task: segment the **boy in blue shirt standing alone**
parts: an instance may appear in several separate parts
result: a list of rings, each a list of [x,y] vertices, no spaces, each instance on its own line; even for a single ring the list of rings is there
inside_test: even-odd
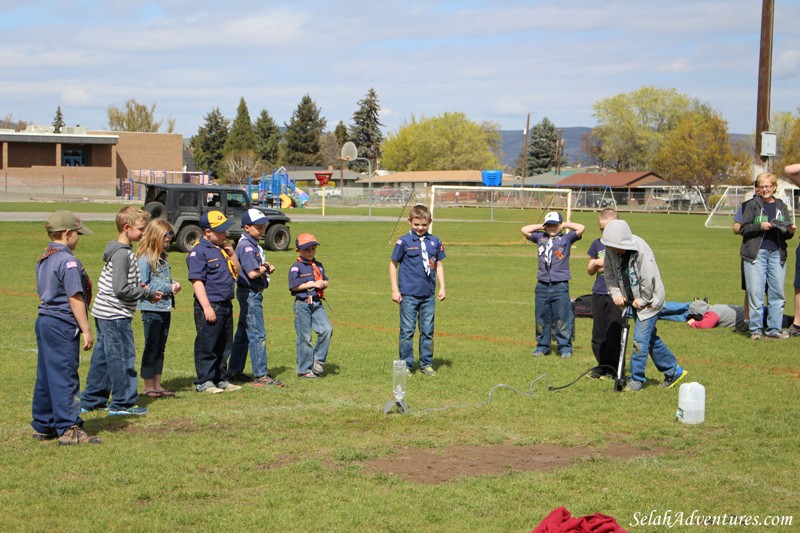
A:
[[[521,231],[526,238],[537,245],[538,261],[537,285],[535,291],[536,347],[532,356],[542,356],[550,354],[552,330],[554,325],[558,354],[564,359],[572,356],[572,340],[574,325],[574,316],[569,291],[569,282],[571,278],[569,266],[570,253],[572,244],[582,238],[585,228],[582,224],[563,221],[559,212],[551,211],[546,214],[543,224],[532,224],[524,226]],[[562,229],[573,230],[567,233],[562,233]]]
[[[442,262],[446,256],[443,244],[438,238],[427,232],[432,219],[429,209],[418,203],[411,210],[409,217],[410,231],[397,240],[390,261],[389,272],[392,294],[392,300],[400,305],[399,357],[406,362],[407,373],[411,373],[414,364],[413,339],[417,323],[419,324],[419,371],[426,376],[433,376],[437,374],[433,368],[433,347],[435,308],[436,299],[443,301],[446,297],[444,267]],[[438,295],[434,296],[437,279],[439,283]]]

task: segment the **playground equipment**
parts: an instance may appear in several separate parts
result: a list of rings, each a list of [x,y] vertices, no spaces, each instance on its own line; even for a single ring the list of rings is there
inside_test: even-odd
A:
[[[322,215],[325,216],[325,202],[326,198],[325,189],[333,174],[333,171],[315,171],[314,174],[317,182],[322,188]]]
[[[257,184],[253,184],[252,178],[250,178],[248,186],[248,193],[254,203],[262,206],[273,207],[279,207],[283,209],[295,207],[302,208],[308,200],[308,195],[304,192],[295,186],[294,180],[290,178],[287,170],[283,167],[273,171],[271,175],[264,173]]]

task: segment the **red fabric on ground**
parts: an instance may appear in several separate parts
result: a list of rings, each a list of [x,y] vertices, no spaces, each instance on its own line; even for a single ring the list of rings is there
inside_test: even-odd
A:
[[[627,533],[627,531],[620,527],[615,518],[597,513],[577,518],[572,516],[566,508],[562,506],[552,511],[531,533]]]

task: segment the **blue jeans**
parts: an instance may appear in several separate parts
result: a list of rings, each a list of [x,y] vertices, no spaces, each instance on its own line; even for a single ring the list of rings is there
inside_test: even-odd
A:
[[[194,355],[197,378],[194,383],[196,390],[201,391],[209,387],[222,385],[221,388],[227,388],[227,380],[226,362],[230,353],[233,335],[233,319],[232,306],[230,301],[211,303],[216,315],[217,320],[213,325],[207,322],[202,308],[195,298],[194,303],[194,318],[197,333],[194,346]]]
[[[409,370],[413,370],[414,362],[413,339],[417,325],[419,323],[419,365],[421,369],[432,365],[433,357],[435,306],[436,299],[435,295],[424,297],[417,297],[409,295],[402,295],[402,300],[399,306],[400,310],[399,357],[405,361]]]
[[[663,306],[659,314],[659,319],[680,322],[686,322],[688,319],[688,311],[691,302],[674,302],[666,301]]]
[[[88,410],[100,408],[106,405],[113,410],[121,410],[135,405],[138,399],[138,381],[135,366],[136,357],[131,318],[113,320],[95,319],[97,336],[86,380],[86,386],[81,397],[81,407]]]
[[[657,327],[658,315],[642,321],[636,316],[633,338],[633,349],[630,362],[631,376],[633,380],[646,383],[645,369],[649,353],[657,369],[667,375],[673,375],[677,367],[677,359],[657,334]]]
[[[163,371],[165,348],[169,333],[169,329],[171,321],[171,312],[149,311],[143,310],[141,312],[144,334],[144,345],[141,364],[140,374],[143,379],[152,379],[156,375],[161,375]]]
[[[325,364],[333,331],[333,328],[328,318],[321,301],[313,301],[309,304],[306,300],[296,299],[294,305],[294,322],[297,338],[296,344],[297,358],[297,374],[301,375],[310,372],[314,361]],[[312,347],[312,329],[317,335],[316,345]]]
[[[71,425],[82,425],[84,421],[80,418],[79,379],[78,371],[80,343],[79,330],[75,326],[57,318],[46,316],[39,316],[36,321],[35,328],[38,350],[37,370],[32,405],[32,426],[34,430],[43,433],[57,432],[60,437]]]
[[[749,328],[750,332],[761,332],[763,325],[763,312],[762,308],[765,292],[767,292],[767,334],[780,332],[782,328],[782,321],[785,302],[784,288],[785,276],[785,265],[780,265],[780,250],[762,250],[758,252],[755,263],[743,259],[743,265],[747,291],[750,317]]]
[[[267,364],[266,335],[263,312],[263,295],[261,291],[254,291],[246,287],[236,287],[236,297],[240,307],[240,312],[228,366],[229,375],[243,374],[249,348],[253,373],[256,378],[268,375]]]
[[[551,347],[551,338],[554,324],[558,354],[572,353],[572,339],[574,324],[572,305],[570,298],[568,282],[547,283],[538,282],[535,289],[535,305],[536,337],[537,345],[535,351],[549,354]]]

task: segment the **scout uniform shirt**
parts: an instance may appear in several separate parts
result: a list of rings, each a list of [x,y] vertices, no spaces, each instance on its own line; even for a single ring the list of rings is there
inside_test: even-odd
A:
[[[188,277],[189,281],[200,281],[204,283],[207,296],[210,303],[219,303],[232,300],[234,296],[235,281],[232,273],[228,266],[228,260],[221,250],[205,238],[201,238],[199,242],[192,250],[187,257]]]
[[[444,247],[441,241],[436,237],[427,232],[421,237],[411,231],[397,239],[391,258],[392,262],[397,262],[399,266],[398,283],[401,295],[407,295],[422,298],[431,296],[435,293],[437,263],[446,258]]]
[[[567,281],[571,279],[569,264],[571,245],[582,238],[576,232],[560,233],[551,238],[547,233],[536,231],[528,239],[537,244],[538,252],[538,268],[537,279],[541,282],[551,283]]]

